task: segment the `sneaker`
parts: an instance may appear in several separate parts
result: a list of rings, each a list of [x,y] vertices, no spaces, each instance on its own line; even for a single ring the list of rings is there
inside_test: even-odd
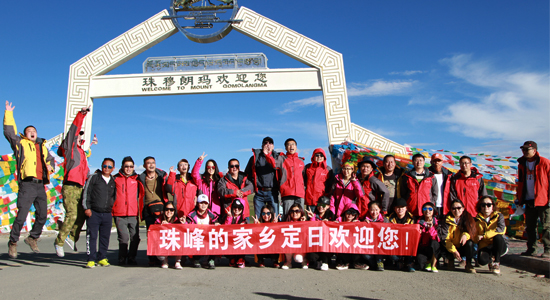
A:
[[[237,261],[237,264],[236,264],[238,268],[244,268],[245,266],[245,260],[241,258]]]
[[[308,263],[304,262],[302,264],[302,269],[307,270],[309,268]]]
[[[347,270],[349,267],[349,265],[347,264],[338,264],[336,267],[337,270]]]
[[[182,270],[183,269],[180,262],[178,261],[177,261],[174,266],[174,268],[178,270]]]
[[[526,251],[521,253],[520,255],[523,256],[535,256],[536,254],[536,250],[528,250]]]
[[[384,263],[381,261],[380,260],[377,264],[377,270],[380,271],[384,271]]]
[[[434,264],[431,268],[431,272],[436,273],[438,273],[438,270]]]
[[[265,268],[265,264],[263,262],[259,262],[261,263],[258,263],[258,267],[261,268]]]
[[[329,267],[327,263],[322,263],[321,268],[320,266],[320,270],[324,271],[328,271],[329,269]]]
[[[127,264],[130,265],[137,265],[137,262],[135,258],[128,258],[127,260]]]
[[[229,266],[232,267],[236,267],[235,259],[231,259],[229,263]]]
[[[106,258],[103,259],[99,261],[98,260],[98,265],[103,266],[101,267],[106,267],[110,266],[110,264]]]
[[[95,262],[93,261],[88,261],[85,267],[86,268],[91,268],[89,269],[94,268],[95,268]]]
[[[302,255],[298,254],[296,254],[294,258],[294,260],[298,263],[302,263],[304,260]]]
[[[362,270],[368,270],[369,268],[370,267],[366,264],[355,264],[354,267],[355,269]]]
[[[200,262],[198,260],[194,260],[193,263],[193,267],[196,268],[201,268]]]
[[[207,269],[214,270],[215,268],[215,261],[212,259],[211,258],[208,262],[208,264]],[[243,266],[244,268],[244,264],[243,262]]]
[[[76,251],[75,247],[75,243],[74,242],[70,237],[71,236],[67,236],[66,240],[65,238],[65,242],[72,250]]]
[[[75,242],[74,247],[74,249],[73,247],[74,252],[78,252],[77,246]]]
[[[411,266],[413,265],[410,265],[406,267],[405,270],[405,271],[410,272],[415,272],[415,269]]]
[[[162,261],[161,268],[166,269],[169,267],[168,264],[168,259],[167,257]]]
[[[290,264],[289,264],[286,263],[282,265],[281,269],[286,270],[288,270],[290,268]]]
[[[430,272],[432,271],[432,267],[430,263],[427,263],[424,269],[426,271]]]
[[[37,243],[38,239],[33,238],[29,236],[23,241],[30,246],[31,250],[35,253],[39,253],[40,251],[37,245]]]
[[[10,241],[8,243],[8,249],[9,247],[8,253],[10,258],[15,259],[16,259],[18,255],[17,250],[17,242],[14,243]]]
[[[492,273],[496,274],[500,274],[500,264],[497,262],[495,262],[491,264],[492,266]]]
[[[471,265],[471,261],[470,263],[467,263],[465,269],[467,273],[476,273],[476,272],[475,268]]]
[[[64,251],[63,246],[58,246],[58,245],[54,243],[55,250],[58,257],[64,257]]]

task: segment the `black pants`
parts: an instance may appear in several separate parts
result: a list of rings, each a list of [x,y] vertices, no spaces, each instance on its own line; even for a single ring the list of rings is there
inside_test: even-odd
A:
[[[500,257],[506,252],[507,248],[506,243],[502,235],[496,235],[493,239],[493,244],[483,248],[479,250],[478,255],[478,261],[480,265],[486,265],[491,261],[491,257],[494,256],[495,262],[500,263]]]
[[[435,240],[431,240],[429,244],[425,246],[421,246],[419,245],[416,258],[417,260],[418,265],[422,268],[424,267],[427,262],[431,263],[431,258],[435,255],[436,259],[439,255],[440,243]]]
[[[43,183],[37,183],[24,181],[19,183],[19,189],[17,203],[18,212],[10,233],[10,241],[15,244],[19,239],[21,230],[26,220],[29,213],[30,208],[34,203],[35,210],[35,221],[30,232],[30,237],[37,239],[41,235],[43,227],[47,220],[47,198]]]
[[[112,223],[112,217],[111,213],[101,213],[92,211],[92,216],[87,219],[87,245],[88,261],[102,260],[102,259],[106,258],[107,252],[109,245]],[[97,244],[98,234],[99,236],[99,249],[97,249]]]
[[[337,254],[337,263],[340,264],[349,264],[353,265],[359,263],[360,261],[360,255],[358,254]]]
[[[474,255],[474,244],[472,240],[468,240],[465,244],[466,245],[461,245],[457,247],[456,247],[458,252],[460,253],[461,257],[466,257],[466,262],[470,262]]]
[[[332,255],[333,254],[321,252],[319,253],[315,253],[311,252],[313,253],[308,253],[310,262],[317,262],[319,261],[324,264],[328,264],[329,262],[329,260]]]
[[[144,220],[146,224],[147,234],[149,230],[149,228],[150,226],[155,223],[156,218],[153,215],[149,214],[148,208],[146,207],[145,207],[142,212],[143,220]],[[148,256],[149,263],[159,262],[156,256]]]

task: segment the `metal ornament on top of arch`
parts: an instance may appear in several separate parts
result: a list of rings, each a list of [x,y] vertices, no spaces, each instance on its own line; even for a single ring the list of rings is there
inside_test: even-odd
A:
[[[245,7],[240,7],[236,18],[242,20],[239,24],[232,24],[233,29],[258,41],[307,65],[319,69],[323,95],[328,138],[330,144],[338,144],[349,139],[377,149],[399,153],[405,153],[405,147],[351,122],[350,117],[342,54],[335,51]],[[64,132],[67,132],[75,116],[81,108],[92,105],[91,110],[83,125],[86,140],[90,141],[93,109],[93,100],[90,96],[90,80],[92,76],[99,76],[105,74],[179,31],[171,21],[161,19],[169,15],[167,10],[163,10],[152,17],[102,46],[71,65],[70,69]]]

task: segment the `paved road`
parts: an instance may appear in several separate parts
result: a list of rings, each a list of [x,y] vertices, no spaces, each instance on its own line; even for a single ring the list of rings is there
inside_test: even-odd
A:
[[[285,270],[269,268],[262,269],[247,266],[244,270],[222,266],[215,270],[195,269],[186,266],[183,270],[165,269],[147,266],[145,233],[143,231],[138,260],[139,265],[132,267],[113,266],[84,269],[86,257],[84,252],[74,253],[66,246],[67,255],[63,258],[57,258],[53,246],[54,236],[43,236],[39,244],[41,254],[33,254],[23,241],[18,244],[20,253],[18,260],[9,260],[7,253],[7,236],[0,237],[0,299],[42,299],[46,298],[67,299],[154,299],[162,298],[175,299],[210,299],[217,296],[223,299],[334,299],[338,298],[357,299],[424,299],[428,298],[453,299],[550,299],[550,282],[545,278],[535,278],[529,273],[522,274],[503,266],[501,276],[492,275],[484,268],[474,275],[461,272],[450,272],[443,270],[436,274],[418,271],[414,273],[387,270],[383,272],[352,270],[341,271],[333,270],[325,271],[295,269]],[[112,233],[108,257],[111,262],[116,262],[117,246],[116,233]],[[78,241],[78,248],[84,249],[85,241]]]

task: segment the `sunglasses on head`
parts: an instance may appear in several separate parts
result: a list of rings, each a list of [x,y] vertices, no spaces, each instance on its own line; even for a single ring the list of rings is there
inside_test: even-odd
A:
[[[453,207],[450,209],[455,210],[460,210],[464,207],[459,206],[461,207]]]
[[[426,211],[433,211],[433,208],[431,207],[425,207],[421,210]]]
[[[494,205],[491,203],[481,203],[481,205],[479,206],[484,207],[491,207]]]
[[[239,168],[239,165],[237,164],[233,165],[230,165],[229,168]]]
[[[206,169],[215,169],[215,166],[206,166]]]
[[[267,215],[270,216],[271,214],[271,212],[262,212],[261,215],[263,216]]]
[[[102,165],[102,169],[103,168],[113,169],[113,166],[107,165]]]

